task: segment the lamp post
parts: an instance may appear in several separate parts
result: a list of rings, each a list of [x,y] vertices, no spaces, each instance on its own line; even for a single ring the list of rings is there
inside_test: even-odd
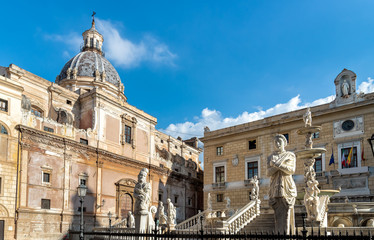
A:
[[[374,134],[373,134],[370,139],[367,139],[371,147],[371,149],[374,157]]]
[[[84,197],[86,196],[87,188],[84,184],[80,184],[77,188],[78,195],[80,199],[81,206],[80,210],[81,210],[80,229],[80,240],[84,240],[84,236],[83,234],[84,230],[83,219],[83,207]]]
[[[109,222],[109,229],[111,232],[111,220],[112,214],[109,210],[108,214]]]

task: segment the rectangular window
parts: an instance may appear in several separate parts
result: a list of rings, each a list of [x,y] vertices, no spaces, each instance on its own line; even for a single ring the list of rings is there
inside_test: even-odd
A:
[[[217,147],[217,155],[219,156],[223,155],[223,146],[219,146],[221,147]]]
[[[224,183],[225,181],[225,168],[224,166],[220,166],[215,168],[215,182],[218,183]]]
[[[191,206],[192,204],[192,199],[189,197],[187,200],[188,206]]]
[[[353,147],[341,148],[341,167],[344,168],[349,168],[358,167],[357,154],[357,147],[355,146]],[[351,150],[352,148],[352,153],[350,159],[349,161],[349,154]]]
[[[316,132],[312,134],[312,138],[315,139],[319,138],[319,134],[321,133],[318,132]]]
[[[8,101],[3,99],[0,99],[0,110],[6,112],[8,112]]]
[[[90,38],[90,47],[93,48],[94,46],[94,39],[92,38]]]
[[[256,149],[256,140],[251,140],[253,141],[249,141],[249,150],[254,149]]]
[[[50,183],[50,174],[51,173],[43,172],[43,180],[42,178],[43,181],[41,182],[46,183]]]
[[[88,140],[86,139],[80,138],[80,143],[83,144],[88,145]]]
[[[158,196],[158,201],[162,201],[162,194],[160,192]]]
[[[2,181],[2,177],[0,177],[0,194],[1,196],[3,192]]]
[[[177,195],[173,196],[175,197],[174,200],[175,200],[174,203],[177,204],[178,202],[178,196]]]
[[[72,101],[68,100],[66,100],[66,102],[68,105],[72,105]]]
[[[322,172],[322,156],[315,159],[314,169],[316,173]]]
[[[223,194],[217,194],[216,198],[217,196],[217,202],[223,202]]]
[[[125,142],[129,144],[131,144],[131,127],[126,125],[125,126]]]
[[[50,199],[41,199],[41,208],[44,209],[50,209]]]
[[[247,162],[247,179],[250,179],[254,177],[254,176],[258,176],[258,162],[256,161],[254,162]]]
[[[44,131],[45,131],[49,132],[54,133],[54,129],[52,128],[50,128],[46,126],[44,126]]]

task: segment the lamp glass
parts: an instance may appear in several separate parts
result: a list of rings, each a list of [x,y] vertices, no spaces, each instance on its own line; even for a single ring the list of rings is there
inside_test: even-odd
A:
[[[109,210],[108,215],[108,217],[111,218],[112,216],[112,214]]]
[[[84,184],[80,184],[78,187],[78,196],[81,197],[81,198],[86,196],[87,188]]]

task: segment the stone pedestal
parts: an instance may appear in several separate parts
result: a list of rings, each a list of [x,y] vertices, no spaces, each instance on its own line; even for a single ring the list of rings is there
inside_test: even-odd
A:
[[[177,225],[173,224],[168,224],[169,231],[175,230],[175,226]]]
[[[141,232],[145,232],[149,229],[147,229],[148,223],[148,213],[140,213],[135,215],[135,229],[137,233]]]

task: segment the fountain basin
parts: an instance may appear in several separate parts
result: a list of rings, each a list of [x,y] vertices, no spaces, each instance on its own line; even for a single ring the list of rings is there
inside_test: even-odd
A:
[[[303,128],[297,130],[297,133],[300,135],[306,135],[306,134],[319,132],[321,130],[321,126],[312,126]]]
[[[340,192],[340,190],[328,189],[321,189],[319,194],[317,195],[320,196],[326,195],[330,197]],[[298,201],[304,200],[305,191],[301,191],[297,193],[297,195],[296,200],[300,200]]]
[[[297,158],[306,159],[313,159],[318,157],[322,155],[321,154],[326,152],[326,149],[322,148],[310,148],[312,149],[307,149],[296,151],[295,153],[297,157]]]

